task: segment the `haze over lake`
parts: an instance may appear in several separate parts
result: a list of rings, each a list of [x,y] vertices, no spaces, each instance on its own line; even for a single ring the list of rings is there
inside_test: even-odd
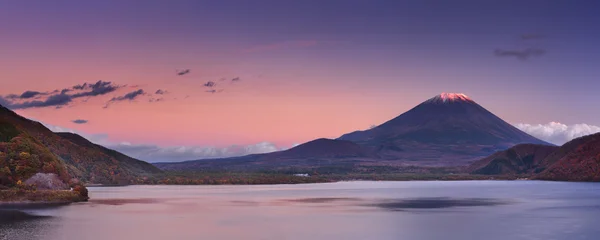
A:
[[[447,239],[455,240],[474,239],[504,240],[509,239],[566,239],[573,240],[596,239],[600,234],[600,184],[528,181],[434,181],[424,182],[415,181],[411,182],[347,182],[320,184],[290,185],[216,186],[154,186],[90,187],[90,202],[73,204],[57,208],[21,210],[31,215],[48,217],[0,223],[0,239],[47,239],[51,240],[76,239],[257,239]]]

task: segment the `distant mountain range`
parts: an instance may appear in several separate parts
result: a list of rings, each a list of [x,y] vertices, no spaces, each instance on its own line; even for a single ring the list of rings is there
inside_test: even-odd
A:
[[[464,165],[500,150],[504,150],[517,144],[527,143],[552,145],[536,138],[514,127],[482,107],[464,94],[443,93],[420,104],[395,118],[367,131],[357,131],[341,136],[338,140],[346,140],[355,142],[377,154],[383,160],[401,161],[422,166],[449,166]]]
[[[372,159],[376,159],[376,156],[356,143],[350,141],[326,139],[322,138],[305,143],[284,151],[275,152],[264,154],[258,154],[222,159],[209,159],[197,160],[173,163],[154,163],[154,165],[164,170],[178,171],[185,170],[216,170],[239,171],[270,170],[287,169],[291,167],[297,167],[308,168],[325,166],[330,165],[343,165],[354,164]]]
[[[586,181],[600,181],[600,133],[579,138],[558,147],[535,138],[515,128],[485,109],[463,94],[441,94],[422,103],[403,114],[370,130],[353,132],[336,139],[317,139],[284,151],[222,159],[209,159],[172,163],[149,163],[129,157],[116,151],[97,145],[78,135],[71,133],[54,133],[40,123],[22,117],[10,110],[0,106],[0,187],[13,185],[18,181],[23,181],[38,173],[55,173],[64,183],[75,178],[87,183],[126,184],[143,183],[145,179],[159,176],[162,170],[173,171],[269,171],[286,172],[318,170],[333,173],[364,172],[372,174],[371,169],[383,169],[387,172],[407,169],[416,174],[425,169],[448,169],[480,175],[520,175],[547,180]]]
[[[552,145],[527,134],[507,123],[482,107],[464,94],[443,93],[424,102],[395,118],[369,130],[348,133],[335,140],[327,139],[319,139],[302,144],[286,151],[222,159],[210,159],[173,163],[156,163],[159,168],[171,170],[200,169],[228,169],[232,170],[249,169],[276,169],[288,167],[319,167],[329,165],[359,165],[363,164],[383,166],[401,166],[410,165],[426,167],[464,166],[500,150],[504,150],[518,144],[528,143],[533,144]]]
[[[535,179],[550,180],[573,181],[600,181],[600,133],[599,133],[575,139],[559,147],[529,144],[525,145],[518,145],[507,150],[499,152],[478,161],[469,166],[468,171],[474,174],[497,175],[523,174],[530,175]]]
[[[117,152],[92,143],[79,135],[68,133],[54,133],[40,123],[25,118],[4,107],[0,106],[0,185],[9,185],[18,181],[23,181],[39,172],[48,173],[56,173],[63,181],[68,182],[72,177],[87,183],[118,184],[127,184],[134,183],[143,178],[163,171],[146,162],[131,158]]]

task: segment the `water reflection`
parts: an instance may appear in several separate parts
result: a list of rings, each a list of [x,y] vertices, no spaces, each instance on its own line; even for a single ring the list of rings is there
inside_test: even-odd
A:
[[[376,206],[387,210],[398,211],[409,209],[435,209],[442,208],[465,207],[491,206],[504,205],[511,203],[511,201],[504,200],[498,199],[463,199],[441,198],[421,198],[419,199],[403,199],[385,200],[381,202],[370,205],[372,206]]]
[[[0,210],[0,240],[31,240],[44,239],[45,236],[53,231],[51,222],[55,221],[61,221],[55,217],[33,214],[25,211],[12,209],[8,210]]]
[[[0,240],[41,239],[47,240],[82,239],[96,240],[111,239],[142,239],[146,240],[163,239],[293,239],[373,239],[460,240],[479,239],[494,240],[517,239],[596,240],[600,232],[596,225],[600,218],[598,203],[600,196],[600,185],[569,183],[523,182],[360,182],[302,185],[262,186],[143,186],[90,188],[91,202],[51,208],[23,209],[18,213],[12,210],[13,218],[6,214],[0,214],[6,219],[13,219],[0,224]]]
[[[39,219],[50,218],[50,216],[40,216],[27,213],[20,210],[8,209],[0,209],[0,225],[8,224],[10,223],[29,220],[35,220]]]
[[[127,204],[150,204],[162,202],[165,200],[154,199],[144,198],[138,198],[136,199],[98,199],[88,200],[89,204],[94,205],[111,205],[115,206]]]

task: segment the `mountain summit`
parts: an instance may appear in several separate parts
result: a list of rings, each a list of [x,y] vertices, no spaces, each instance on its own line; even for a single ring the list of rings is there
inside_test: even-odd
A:
[[[462,93],[441,93],[441,94],[434,97],[426,101],[426,102],[433,103],[439,103],[458,102],[473,102],[473,100],[471,99],[466,95]]]
[[[427,100],[397,117],[369,130],[353,132],[342,136],[338,139],[352,141],[372,150],[381,158],[386,160],[405,161],[411,164],[422,165],[462,165],[468,163],[497,151],[504,150],[517,144],[528,143],[550,145],[514,127],[487,110],[463,93],[443,93]]]

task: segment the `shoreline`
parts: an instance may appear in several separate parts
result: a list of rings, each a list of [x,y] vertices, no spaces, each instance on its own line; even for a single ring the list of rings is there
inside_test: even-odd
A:
[[[25,190],[13,188],[12,189],[0,190],[0,208],[11,206],[11,207],[20,206],[33,206],[38,205],[42,206],[59,205],[63,205],[78,202],[83,202],[88,200],[87,189],[85,189],[85,195],[77,191],[71,190]]]

